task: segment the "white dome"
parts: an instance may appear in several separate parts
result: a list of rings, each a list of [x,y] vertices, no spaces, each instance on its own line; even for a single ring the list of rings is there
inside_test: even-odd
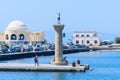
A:
[[[12,21],[8,26],[6,29],[7,30],[22,30],[27,31],[28,29],[24,23],[25,22],[23,22],[19,20],[14,20],[16,21]]]

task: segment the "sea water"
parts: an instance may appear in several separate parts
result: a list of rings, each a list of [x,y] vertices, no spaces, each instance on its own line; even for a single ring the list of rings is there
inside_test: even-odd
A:
[[[120,51],[99,51],[95,52],[85,52],[69,54],[63,55],[68,57],[67,58],[67,59],[69,63],[72,63],[73,61],[77,61],[77,59],[80,59],[82,65],[83,64],[89,64],[90,66],[90,70],[89,70],[85,72],[0,72],[0,80],[120,80]],[[34,62],[33,58],[28,58],[24,59],[14,60],[6,61],[2,61],[0,62],[15,63],[28,63],[33,64]],[[50,60],[55,56],[43,56],[39,57],[39,62],[42,64],[46,64],[50,63]]]

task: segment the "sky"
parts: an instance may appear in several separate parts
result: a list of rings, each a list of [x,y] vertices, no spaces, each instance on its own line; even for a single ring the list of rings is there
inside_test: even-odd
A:
[[[0,32],[2,32],[5,30],[9,23],[13,21],[14,20],[20,20],[24,22],[26,24],[30,31],[54,31],[53,27],[54,26],[52,25],[57,23],[57,13],[60,12],[61,14],[61,23],[65,24],[64,32],[69,32],[85,30],[94,30],[100,33],[109,33],[118,34],[119,36],[120,28],[119,30],[120,24],[120,0],[0,0]]]

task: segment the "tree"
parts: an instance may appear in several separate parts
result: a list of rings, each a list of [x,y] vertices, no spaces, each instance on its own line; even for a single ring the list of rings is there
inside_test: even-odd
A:
[[[115,37],[115,43],[120,43],[120,37]]]

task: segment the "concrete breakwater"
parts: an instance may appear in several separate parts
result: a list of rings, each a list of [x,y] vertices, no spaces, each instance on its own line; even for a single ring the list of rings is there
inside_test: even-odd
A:
[[[77,72],[75,71],[80,72],[86,72],[84,71],[89,70],[89,65],[88,64],[78,65],[77,64],[74,68],[71,64],[67,65],[58,65],[44,64],[39,64],[39,66],[35,66],[34,64],[29,64],[15,63],[0,63],[0,71],[28,71],[26,72],[30,71],[45,72]]]
[[[92,46],[90,47],[90,51],[94,51],[101,50],[120,50],[120,46],[113,46],[109,45],[111,46]]]
[[[12,53],[0,54],[0,60],[11,60],[15,59],[28,58],[34,57],[35,55],[42,56],[47,56],[54,55],[54,51],[38,51],[34,52],[22,52]],[[90,49],[88,48],[82,48],[80,49],[68,49],[70,50],[66,49],[68,50],[63,50],[63,54],[69,54],[73,53],[82,52],[90,51]]]

